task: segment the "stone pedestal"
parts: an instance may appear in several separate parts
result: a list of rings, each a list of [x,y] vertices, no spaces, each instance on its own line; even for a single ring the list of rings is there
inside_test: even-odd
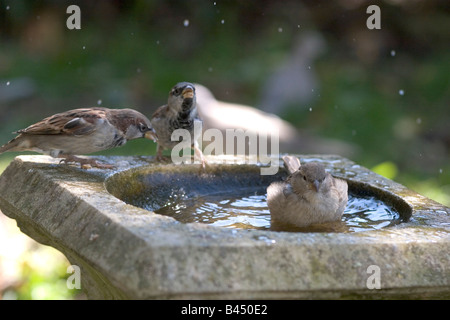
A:
[[[154,299],[177,298],[223,299],[372,298],[450,298],[450,209],[343,158],[331,156],[319,156],[333,175],[348,179],[350,188],[367,188],[396,203],[407,221],[392,227],[372,231],[352,233],[294,233],[267,231],[227,229],[197,223],[187,224],[126,204],[108,192],[106,186],[117,178],[114,174],[132,168],[158,165],[149,157],[110,157],[101,159],[117,165],[117,170],[81,169],[75,166],[59,165],[58,160],[43,156],[20,156],[15,159],[0,177],[0,208],[4,214],[16,220],[22,231],[39,242],[54,247],[64,253],[73,264],[81,268],[82,288],[90,298],[115,299]],[[373,288],[377,275],[381,289]],[[212,167],[218,159],[210,158]],[[299,156],[305,158],[318,156]]]

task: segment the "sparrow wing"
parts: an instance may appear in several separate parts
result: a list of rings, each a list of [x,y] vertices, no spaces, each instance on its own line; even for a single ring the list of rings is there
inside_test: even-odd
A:
[[[166,116],[168,107],[168,105],[162,105],[156,110],[152,116],[151,120],[160,118]]]
[[[57,134],[78,135],[83,135],[88,134],[94,131],[99,120],[107,120],[105,109],[101,108],[87,108],[83,109],[76,109],[54,115],[46,118],[39,122],[16,132],[19,133],[37,135],[53,135]]]
[[[331,191],[335,194],[335,196],[337,199],[338,203],[338,207],[337,211],[342,213],[345,209],[348,201],[348,185],[346,181],[338,178],[333,178],[332,183]]]
[[[336,191],[339,196],[340,200],[343,196],[344,198],[348,191],[348,187],[346,181],[338,178],[332,177],[330,174],[331,178],[331,187]]]

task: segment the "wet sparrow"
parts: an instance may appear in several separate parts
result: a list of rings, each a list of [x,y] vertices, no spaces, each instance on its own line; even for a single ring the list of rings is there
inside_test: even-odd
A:
[[[74,156],[76,154],[87,154],[123,145],[129,140],[145,137],[151,139],[156,139],[149,119],[139,112],[131,109],[111,109],[95,107],[93,108],[84,108],[71,110],[48,117],[24,129],[17,131],[18,136],[0,148],[0,153],[8,151],[33,151],[49,155],[56,158],[64,158],[61,162],[77,162],[81,165],[89,165],[101,168],[114,168],[110,165],[99,163],[93,159],[85,159]]]
[[[168,103],[158,108],[151,118],[151,123],[155,131],[158,138],[157,158],[158,162],[162,160],[162,153],[164,149],[171,149],[181,141],[172,141],[171,136],[174,130],[179,129],[184,129],[189,131],[196,158],[200,159],[203,169],[206,163],[202,151],[199,149],[198,140],[201,136],[194,136],[194,123],[203,123],[198,115],[197,110],[195,88],[193,84],[186,82],[179,82],[169,91]]]
[[[326,172],[322,164],[314,162],[310,162],[300,165],[300,161],[296,157],[288,156],[283,157],[285,166],[290,174],[285,182],[273,182],[267,189],[267,201],[271,216],[272,223],[278,223],[292,225],[298,227],[305,227],[310,225],[336,221],[340,221],[348,200],[348,189],[347,182],[341,179],[333,178],[330,174]]]

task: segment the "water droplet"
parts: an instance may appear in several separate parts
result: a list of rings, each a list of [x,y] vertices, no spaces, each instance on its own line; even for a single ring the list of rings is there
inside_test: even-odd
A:
[[[280,26],[278,29],[278,33],[279,31],[280,33],[284,31],[283,30]]]
[[[210,66],[208,69],[209,72],[212,72],[213,70],[212,66],[211,68]]]
[[[298,28],[300,28],[300,25],[297,25]]]
[[[396,51],[395,50],[391,50],[391,52],[390,53],[393,58],[396,54]]]
[[[187,27],[189,26],[189,20],[187,19],[185,19],[183,23],[184,26]]]
[[[311,66],[308,66],[308,69],[311,69]]]
[[[82,49],[85,50],[85,48],[87,47],[83,46]]]
[[[100,98],[97,102],[98,105],[101,105],[102,104],[102,100]]]
[[[223,18],[221,21],[221,24],[224,24],[225,22],[225,20]]]
[[[215,5],[213,6],[216,6],[216,2],[212,3]]]
[[[10,8],[10,6],[8,4],[6,7],[6,10],[9,10]]]
[[[417,118],[416,121],[416,123],[420,125],[422,123],[422,119],[421,118]]]
[[[309,111],[312,112],[312,107],[311,108],[310,106]]]
[[[7,81],[6,84],[6,86],[9,86],[10,85],[10,81]]]
[[[401,89],[400,88],[399,93],[402,97],[404,95],[404,91],[405,90]]]
[[[156,44],[159,45],[160,43],[159,39],[158,41],[157,39]]]
[[[441,167],[439,170],[440,175],[441,174],[443,173],[443,169]]]
[[[141,69],[139,68],[137,68],[136,72],[139,73],[141,73]]]

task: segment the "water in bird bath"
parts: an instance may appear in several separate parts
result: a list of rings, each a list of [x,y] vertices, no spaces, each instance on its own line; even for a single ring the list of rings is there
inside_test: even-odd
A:
[[[409,207],[400,199],[381,186],[376,187],[353,180],[347,180],[349,184],[349,200],[341,222],[330,225],[303,229],[272,223],[266,200],[266,189],[274,181],[282,181],[288,174],[282,169],[275,175],[261,176],[259,166],[245,165],[221,165],[217,166],[209,165],[207,173],[199,174],[199,166],[158,166],[140,167],[121,172],[110,177],[106,183],[108,191],[125,202],[162,215],[170,216],[183,223],[203,223],[218,227],[283,231],[305,231],[310,232],[319,231],[356,232],[383,228],[408,220],[411,214]],[[350,175],[350,169],[340,172],[337,166],[334,171],[353,178],[356,174]]]
[[[270,212],[267,205],[267,195],[264,190],[252,189],[246,189],[223,194],[209,194],[193,198],[187,197],[184,193],[171,195],[166,205],[154,212],[160,214],[170,216],[183,223],[190,223],[195,222],[209,224],[215,226],[231,228],[268,230],[272,230]],[[373,196],[358,196],[350,193],[347,207],[340,223],[321,226],[315,226],[311,228],[298,228],[291,226],[284,226],[275,230],[292,231],[331,231],[354,232],[378,229],[396,224],[401,222],[400,216],[396,210]]]

